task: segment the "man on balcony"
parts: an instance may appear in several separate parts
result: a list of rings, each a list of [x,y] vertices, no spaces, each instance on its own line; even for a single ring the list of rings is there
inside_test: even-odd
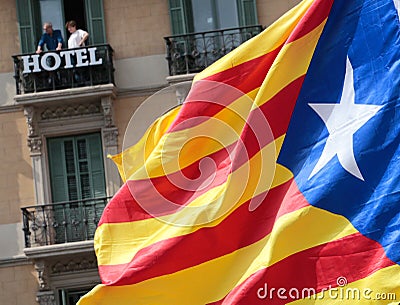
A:
[[[37,55],[43,51],[43,46],[46,45],[47,49],[50,50],[61,50],[63,45],[63,38],[60,30],[53,30],[52,24],[50,22],[46,22],[43,26],[43,30],[45,31],[42,36],[38,44],[38,46],[36,51]]]

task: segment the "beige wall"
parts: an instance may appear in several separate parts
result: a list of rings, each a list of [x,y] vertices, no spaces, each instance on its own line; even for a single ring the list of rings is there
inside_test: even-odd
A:
[[[141,97],[136,97],[124,98],[116,100],[114,104],[114,112],[116,124],[119,132],[118,139],[118,153],[122,150],[123,139],[125,134],[126,129],[131,118],[137,108],[148,96],[139,96]]]
[[[0,224],[20,223],[22,218],[20,207],[35,204],[34,197],[31,161],[27,144],[27,125],[22,110],[16,112],[0,113],[0,205]]]
[[[155,88],[167,85],[166,77],[169,75],[168,64],[167,60],[165,58],[165,54],[148,56],[114,60],[115,74],[115,82],[117,87],[121,89],[142,89]]]
[[[278,19],[281,16],[301,1],[302,0],[257,0],[257,4],[258,20],[261,25],[268,26]]]
[[[35,305],[39,304],[35,301],[38,287],[38,283],[36,277],[36,272],[32,265],[22,265],[24,266],[4,267],[0,267],[0,304],[9,305]]]
[[[7,72],[13,72],[13,62],[11,56],[15,54],[18,54],[20,49],[18,35],[18,28],[16,12],[16,0],[0,0],[0,36],[2,40],[2,43],[0,55],[0,73]]]
[[[137,0],[104,0],[104,9],[107,41],[112,46],[115,51],[115,58],[120,59],[145,56],[165,53],[165,46],[163,37],[170,35],[170,23],[168,9],[168,0],[149,0],[145,1]]]

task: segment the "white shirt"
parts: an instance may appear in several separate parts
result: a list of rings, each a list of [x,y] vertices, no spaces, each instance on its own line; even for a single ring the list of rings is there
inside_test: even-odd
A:
[[[87,33],[86,31],[79,29],[78,29],[73,33],[71,34],[68,40],[68,48],[76,48],[81,46],[79,44],[81,40]]]

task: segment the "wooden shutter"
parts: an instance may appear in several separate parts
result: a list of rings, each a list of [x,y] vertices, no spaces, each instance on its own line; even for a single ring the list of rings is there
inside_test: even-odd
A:
[[[239,23],[240,26],[246,26],[259,24],[258,23],[256,5],[255,0],[237,0]]]
[[[67,177],[66,173],[64,147],[64,138],[52,138],[48,140],[49,165],[50,171],[50,177],[52,196],[52,201],[56,202],[69,201]]]
[[[101,142],[100,134],[91,134],[93,135],[88,135],[86,139],[88,147],[89,166],[90,174],[90,181],[92,198],[106,197],[106,190],[104,170],[102,143]],[[88,208],[85,210],[85,214],[88,221],[87,232],[89,236],[94,236],[95,231],[97,226],[98,214],[97,216],[94,208]],[[92,201],[91,203],[98,207],[98,204],[102,204],[104,201]]]
[[[41,33],[40,14],[39,1],[31,0],[17,0],[16,2],[18,23],[19,25],[19,35],[22,53],[32,53],[36,50],[38,42],[40,38]]]
[[[106,43],[105,29],[104,24],[104,19],[103,4],[102,0],[85,0],[87,19],[87,24],[89,35],[89,44],[102,44]]]
[[[68,201],[69,200],[68,189],[67,169],[65,159],[66,157],[64,143],[66,138],[52,138],[47,140],[48,146],[48,152],[52,198],[53,203]],[[65,229],[62,224],[67,222],[68,216],[68,210],[62,206],[56,205],[53,211],[54,223],[57,224],[54,229],[55,235],[53,240],[57,243],[62,243],[66,241]]]
[[[105,178],[104,172],[103,153],[101,141],[100,134],[91,134],[93,135],[88,135],[86,139],[88,147],[89,166],[91,191],[91,198],[97,198],[106,196]]]

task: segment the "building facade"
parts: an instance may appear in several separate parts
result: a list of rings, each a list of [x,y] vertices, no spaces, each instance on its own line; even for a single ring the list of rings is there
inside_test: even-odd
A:
[[[130,126],[130,119],[144,101],[164,87],[167,93],[140,112],[144,125],[168,109],[182,102],[189,87],[176,85],[192,79],[194,75],[243,42],[255,35],[300,1],[265,0],[72,0],[0,0],[0,33],[3,40],[0,56],[0,254],[0,304],[15,305],[74,305],[80,297],[100,281],[93,249],[93,235],[102,210],[109,199],[122,184],[116,167],[107,156],[122,151],[125,131],[140,133],[141,126]],[[35,52],[44,22],[51,21],[54,29],[60,29],[65,40],[69,37],[64,25],[69,20],[76,20],[79,28],[87,30],[90,35],[86,46],[72,50],[46,51],[38,56]]]

